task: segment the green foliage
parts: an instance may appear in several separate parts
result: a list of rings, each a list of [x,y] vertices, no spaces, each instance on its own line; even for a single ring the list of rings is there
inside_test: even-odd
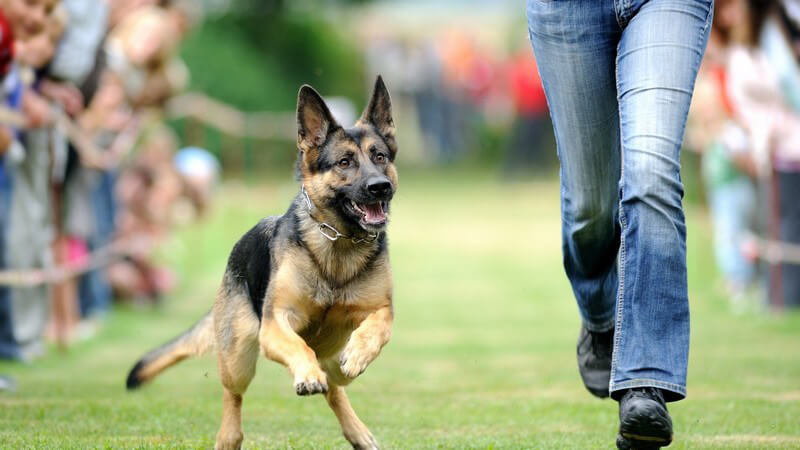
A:
[[[289,111],[294,109],[299,86],[303,83],[311,84],[326,96],[337,95],[345,96],[359,104],[364,100],[363,62],[357,49],[345,38],[341,29],[314,16],[282,13],[269,15],[227,15],[209,19],[192,31],[182,45],[182,55],[192,73],[191,89],[202,92],[245,110],[266,110]]]

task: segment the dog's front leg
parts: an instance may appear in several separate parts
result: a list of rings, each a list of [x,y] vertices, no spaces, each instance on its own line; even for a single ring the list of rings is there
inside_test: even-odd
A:
[[[378,355],[390,338],[393,319],[393,313],[391,304],[387,304],[368,314],[353,332],[341,353],[339,361],[342,373],[347,377],[352,379],[361,374]]]
[[[319,366],[315,353],[296,332],[290,322],[290,311],[274,310],[271,317],[263,319],[260,334],[260,341],[262,350],[267,358],[282,364],[288,368],[294,379],[294,387],[298,395],[308,395],[327,392],[328,388],[326,376]]]

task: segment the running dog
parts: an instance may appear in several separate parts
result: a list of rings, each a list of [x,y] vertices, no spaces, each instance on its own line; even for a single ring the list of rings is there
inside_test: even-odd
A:
[[[239,449],[242,443],[241,416],[242,398],[255,373],[259,352],[289,369],[297,395],[323,394],[338,420],[346,439],[357,449],[378,449],[378,442],[354,412],[343,389],[367,368],[390,338],[393,317],[391,272],[385,232],[390,204],[397,187],[395,126],[392,117],[389,93],[379,75],[368,106],[352,128],[344,128],[337,123],[321,96],[307,84],[300,88],[297,105],[298,151],[296,170],[301,187],[285,215],[264,218],[234,245],[212,310],[184,334],[145,355],[130,371],[126,387],[133,390],[183,359],[216,350],[223,391],[223,415],[216,441],[216,449]]]

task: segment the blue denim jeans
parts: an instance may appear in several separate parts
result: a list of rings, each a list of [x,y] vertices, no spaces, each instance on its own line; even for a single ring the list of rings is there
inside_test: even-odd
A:
[[[713,0],[529,0],[527,6],[529,32],[554,124],[561,169],[561,198],[564,265],[586,328],[597,332],[615,328],[610,387],[611,396],[617,399],[625,388],[648,386],[661,388],[669,402],[685,397],[689,342],[689,312],[686,263],[686,229],[682,206],[683,188],[680,176],[680,149],[696,74],[704,52],[712,20]]]
[[[116,203],[114,197],[114,188],[116,180],[116,173],[108,171],[99,172],[97,182],[90,193],[94,218],[94,233],[87,239],[90,250],[94,251],[108,244],[111,240],[115,231],[115,225]],[[93,316],[101,316],[107,313],[111,307],[112,295],[112,289],[107,277],[107,272],[105,268],[100,268],[88,272],[79,278],[79,302],[81,318],[87,318]]]
[[[14,333],[12,318],[10,289],[6,286],[0,285],[0,359],[10,359],[15,360],[21,357]],[[4,166],[3,156],[0,156],[0,271],[7,269],[5,261],[6,257],[6,240],[8,227],[9,223],[8,219],[10,208],[11,190],[12,186],[10,178]]]
[[[742,251],[741,246],[745,236],[751,229],[756,201],[756,194],[755,187],[751,181],[745,177],[741,177],[709,188],[708,195],[714,234],[714,248],[717,265],[725,280],[732,288],[743,290],[752,282],[755,274],[755,264],[747,259]]]

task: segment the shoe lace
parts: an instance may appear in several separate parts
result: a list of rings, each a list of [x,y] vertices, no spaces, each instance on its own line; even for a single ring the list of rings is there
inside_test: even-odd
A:
[[[632,398],[637,397],[642,397],[654,399],[658,400],[663,406],[664,402],[664,398],[662,393],[660,389],[653,387],[639,387],[635,388],[631,388],[628,395]]]

